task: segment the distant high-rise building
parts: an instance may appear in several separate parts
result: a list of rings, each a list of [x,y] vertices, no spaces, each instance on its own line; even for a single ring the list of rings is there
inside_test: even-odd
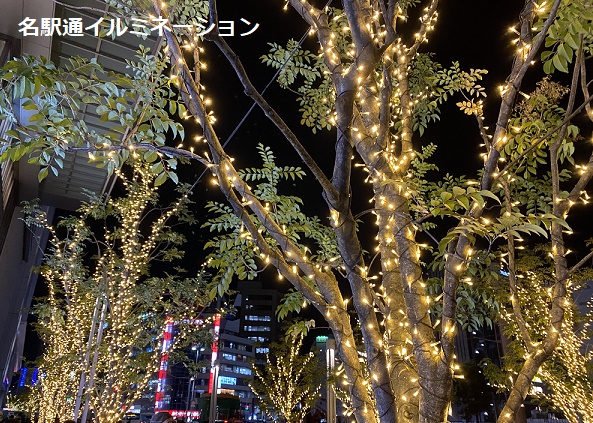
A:
[[[229,394],[239,398],[241,417],[249,419],[260,413],[257,404],[248,382],[253,379],[252,364],[264,363],[265,355],[269,350],[269,343],[277,340],[277,321],[275,314],[280,295],[277,290],[262,288],[261,282],[253,281],[239,281],[237,285],[233,303],[234,312],[224,316],[216,316],[214,309],[202,314],[203,319],[212,318],[212,323],[207,323],[214,336],[214,344],[210,345],[194,345],[186,351],[188,357],[203,365],[196,374],[192,374],[186,365],[170,363],[165,354],[157,378],[150,384],[154,389],[154,411],[166,411],[178,418],[199,418],[204,421],[208,416],[200,416],[199,399],[210,396],[216,383],[217,394]],[[165,351],[176,336],[175,322],[170,322],[165,329]]]
[[[239,334],[243,337],[251,341],[255,344],[255,353],[256,363],[263,363],[265,358],[265,354],[269,352],[269,343],[274,342],[278,340],[278,321],[276,317],[276,312],[279,302],[280,293],[274,289],[263,289],[261,282],[255,281],[241,281],[237,285],[239,309],[240,325]]]
[[[244,316],[262,316],[262,322],[268,322],[268,328],[260,331],[266,334],[266,340],[260,342],[269,342],[272,331],[269,318],[274,315],[271,303],[267,305],[265,313],[245,314],[245,297],[239,294],[235,297],[234,306],[236,313],[223,317],[216,316],[210,326],[215,339],[211,346],[195,345],[186,353],[198,363],[204,363],[197,373],[192,375],[186,366],[179,364],[170,365],[165,359],[162,363],[158,378],[158,386],[155,398],[155,411],[167,411],[175,417],[185,417],[194,418],[199,416],[198,399],[210,395],[216,385],[217,394],[229,394],[239,398],[241,415],[245,417],[253,414],[254,401],[252,391],[247,382],[253,379],[252,365],[255,360],[256,340],[242,335],[244,327],[249,325],[250,320],[246,320]],[[164,337],[174,339],[176,329],[172,326],[165,329],[172,334]],[[277,292],[269,292],[276,302]],[[212,317],[214,313],[204,313],[204,317]]]

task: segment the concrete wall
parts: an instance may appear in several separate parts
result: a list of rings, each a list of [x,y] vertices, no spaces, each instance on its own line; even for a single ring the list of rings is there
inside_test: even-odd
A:
[[[50,57],[51,37],[22,37],[18,31],[20,27],[18,25],[23,19],[27,17],[35,19],[48,18],[53,17],[55,4],[50,0],[0,0],[0,32],[22,40],[22,47],[23,53],[32,55]]]

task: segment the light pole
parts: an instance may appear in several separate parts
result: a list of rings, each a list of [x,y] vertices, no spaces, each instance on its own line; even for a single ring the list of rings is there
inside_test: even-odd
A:
[[[218,359],[215,363],[213,370],[213,383],[210,400],[209,423],[214,423],[216,419],[217,399],[218,380],[219,366]]]
[[[185,417],[187,422],[191,421],[188,417],[190,406],[190,395],[191,393],[193,397],[193,384],[195,379],[193,376],[189,379],[188,384],[188,391],[186,403],[186,412]]]
[[[188,382],[188,393],[186,403],[186,413],[185,415],[187,423],[191,421],[189,417],[190,406],[193,402],[194,398],[195,386],[195,370],[193,368],[194,376],[191,376]],[[199,355],[203,348],[196,344],[191,347],[191,349],[195,354],[195,362],[196,366],[199,360]],[[188,367],[188,371],[192,371],[190,367]]]
[[[335,364],[335,339],[332,338],[328,337],[325,343],[326,345],[326,423],[336,423],[337,410],[335,390],[333,380],[333,375]],[[311,319],[309,330],[327,329],[331,330],[331,327],[315,327],[315,322]]]
[[[213,332],[214,337],[212,345],[211,367],[211,383],[209,383],[209,387],[211,390],[210,404],[209,423],[214,423],[216,418],[217,400],[218,379],[220,362],[218,354],[219,352],[219,344],[218,346],[220,332],[221,320],[220,315],[216,315],[214,323]],[[220,297],[217,303],[220,304]]]
[[[327,423],[336,423],[336,417],[337,413],[336,406],[336,397],[333,382],[333,375],[335,363],[335,339],[328,339],[326,342],[326,365],[327,370],[326,387],[326,419]]]

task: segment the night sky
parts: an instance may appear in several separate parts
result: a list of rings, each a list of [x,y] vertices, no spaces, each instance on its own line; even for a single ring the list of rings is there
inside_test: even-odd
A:
[[[489,69],[482,85],[488,88],[485,112],[487,125],[492,126],[500,104],[497,88],[510,72],[513,34],[507,29],[516,23],[524,2],[513,0],[494,2],[490,0],[453,0],[442,2],[435,31],[429,34],[429,42],[421,50],[435,52],[435,57],[445,68],[458,59],[462,69],[477,68]],[[268,84],[275,71],[261,63],[259,57],[268,52],[267,42],[275,42],[284,45],[289,38],[299,39],[309,28],[293,10],[282,10],[283,2],[275,0],[220,0],[218,17],[222,20],[235,20],[237,36],[225,38],[240,57],[256,88],[261,89]],[[434,160],[443,172],[474,177],[481,164],[479,145],[481,141],[473,118],[463,114],[455,105],[459,98],[455,98],[442,107],[441,121],[431,125],[421,138],[416,135],[417,147],[433,142],[439,146]],[[231,68],[214,45],[206,44],[204,58],[209,67],[201,76],[207,91],[205,95],[213,100],[212,108],[217,118],[215,127],[222,142],[226,142],[253,102],[243,94],[243,89]],[[300,160],[279,132],[256,107],[228,144],[227,150],[235,159],[236,168],[256,166],[260,163],[255,148],[258,142],[270,146],[278,157],[278,165],[300,165]],[[309,128],[301,126],[296,95],[273,84],[264,96],[287,122],[329,175],[333,164],[335,132],[326,131],[313,135]],[[314,180],[307,178],[302,182],[284,184],[285,194],[300,195],[305,201],[305,209],[311,214],[318,214],[324,219],[328,211],[321,199],[321,190]],[[187,268],[197,267],[205,255],[202,247],[208,235],[196,227],[188,231]],[[211,176],[208,172],[195,190],[197,218],[202,222],[205,218],[201,207],[210,199],[224,200],[217,189],[210,184]],[[371,195],[369,188],[355,182],[353,196],[355,213],[366,209]],[[200,164],[194,163],[178,172],[182,181],[192,183],[204,171]],[[284,290],[289,288],[288,281],[277,282],[275,270],[263,274],[266,284]],[[241,18],[260,25],[256,32],[246,37],[238,36],[246,27],[240,22]],[[541,74],[526,82],[524,91],[531,91]],[[309,38],[304,45],[316,52],[315,38]],[[360,170],[354,170],[353,179],[363,179],[365,174]],[[196,134],[191,131],[185,131],[188,138]],[[331,6],[341,6],[335,0]],[[416,25],[417,20],[410,19],[410,23]],[[316,1],[317,7],[323,3]]]
[[[498,2],[478,0],[455,0],[442,3],[439,20],[424,51],[435,51],[436,59],[446,68],[455,60],[460,62],[462,69],[481,68],[490,70],[482,84],[489,89],[486,110],[487,123],[493,121],[498,111],[499,99],[496,87],[503,82],[510,70],[513,35],[507,29],[516,22],[523,3],[509,0]],[[260,22],[260,27],[255,33],[246,37],[226,37],[227,41],[240,57],[256,88],[261,90],[271,79],[275,70],[262,64],[259,57],[268,52],[267,42],[275,42],[284,45],[289,38],[298,40],[308,28],[293,10],[284,11],[280,2],[273,0],[250,0],[241,2],[219,1],[219,19],[233,19],[237,21],[242,17],[252,22]],[[460,98],[456,98],[443,105],[441,122],[432,125],[418,141],[418,146],[432,142],[439,145],[435,159],[441,170],[474,176],[481,163],[479,146],[481,142],[473,119],[460,112],[455,104]],[[206,95],[211,97],[217,121],[215,126],[222,141],[226,140],[252,104],[251,100],[243,96],[242,88],[234,74],[219,52],[212,46],[207,46],[205,57],[209,66],[202,76],[206,87]],[[236,160],[236,167],[252,166],[256,145],[260,142],[270,146],[284,160],[284,164],[296,164],[301,161],[275,127],[264,117],[262,112],[256,107],[229,143],[227,150]],[[329,175],[333,164],[335,132],[326,131],[313,135],[310,129],[301,125],[296,95],[274,83],[264,96],[273,105]],[[307,201],[318,203],[320,191],[316,183],[307,181],[304,187],[300,184],[296,187]],[[314,37],[310,37],[305,46],[315,51]],[[364,208],[369,197],[365,195]],[[360,175],[355,171],[354,178]],[[331,4],[339,6],[338,1]]]
[[[517,23],[523,2],[508,0],[500,2],[477,0],[455,0],[442,2],[435,31],[429,34],[429,42],[420,50],[434,52],[436,60],[446,68],[454,61],[459,61],[462,69],[480,68],[489,70],[482,83],[488,90],[485,112],[487,125],[493,125],[500,103],[497,88],[504,81],[510,70],[513,47],[511,40],[516,37],[507,28]],[[237,20],[241,18],[260,23],[259,29],[252,35],[245,37],[226,37],[227,41],[240,57],[256,88],[261,89],[267,85],[276,70],[261,64],[260,56],[269,51],[267,41],[284,45],[289,38],[297,40],[309,29],[295,11],[282,9],[282,2],[274,0],[251,0],[241,2],[219,1],[219,18]],[[430,125],[422,137],[416,136],[416,149],[431,142],[439,145],[434,160],[443,173],[474,177],[482,162],[479,156],[481,141],[474,118],[463,114],[455,104],[461,97],[453,97],[441,107],[441,121]],[[252,104],[243,94],[243,90],[232,70],[215,47],[206,45],[206,56],[209,68],[202,76],[206,89],[206,96],[211,97],[217,122],[215,126],[221,140],[225,141]],[[289,165],[301,164],[300,159],[277,130],[256,107],[228,144],[227,151],[233,157],[237,168],[259,164],[255,146],[260,143],[270,146],[279,158],[278,163]],[[310,129],[300,124],[301,115],[298,111],[297,95],[273,83],[264,96],[291,127],[330,177],[333,164],[335,131],[324,131],[313,134]],[[321,199],[321,188],[311,177],[302,182],[286,186],[286,194],[297,194],[305,200],[305,209],[324,218],[327,214],[327,209]],[[360,167],[353,170],[353,192],[354,214],[369,208],[368,200],[372,195],[368,186],[361,181],[367,176]],[[317,52],[314,36],[305,41],[305,47]],[[209,174],[201,186],[212,193]],[[416,28],[417,19],[412,17],[406,25]],[[534,87],[535,79],[525,85],[527,92]],[[331,6],[341,6],[336,0]],[[324,3],[316,1],[317,6]]]

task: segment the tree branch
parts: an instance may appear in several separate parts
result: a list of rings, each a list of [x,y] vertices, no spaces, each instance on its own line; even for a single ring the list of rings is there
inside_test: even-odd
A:
[[[276,126],[290,143],[320,184],[328,201],[332,204],[337,198],[337,192],[318,165],[285,122],[256,89],[251,82],[238,56],[232,50],[226,41],[219,36],[214,36],[213,41],[227,59],[233,68],[244,88],[246,95],[250,97],[260,107],[264,113]]]
[[[571,276],[577,271],[588,261],[592,258],[593,258],[593,251],[591,251],[569,270],[568,275]]]
[[[511,294],[511,304],[519,329],[527,350],[531,353],[535,352],[535,347],[531,337],[527,328],[527,324],[523,316],[519,300],[519,295],[517,285],[515,258],[516,253],[513,235],[507,233],[507,243],[509,260],[508,263],[509,276],[508,277]],[[503,188],[505,197],[505,204],[506,213],[511,214],[512,210],[511,192],[510,191],[509,182],[503,178],[500,179]]]
[[[410,48],[407,53],[407,55],[410,60],[415,57],[421,44],[426,40],[426,34],[431,28],[433,24],[436,19],[436,15],[438,6],[438,0],[431,0],[430,6],[426,9],[425,13],[421,16],[421,25],[419,30],[416,35],[415,34],[416,39],[414,43]]]
[[[530,48],[529,53],[524,57],[521,51],[515,55],[515,59],[512,70],[507,80],[507,84],[502,93],[502,99],[493,140],[493,148],[489,152],[487,159],[484,166],[484,171],[482,178],[481,189],[489,189],[493,181],[493,175],[497,167],[497,163],[500,156],[500,150],[503,146],[507,127],[515,100],[517,94],[527,70],[531,62],[535,57],[545,39],[545,35],[551,26],[556,16],[561,0],[555,0],[549,15],[544,24],[536,43]],[[521,43],[525,46],[529,44],[533,15],[533,10],[534,4],[532,0],[527,0],[524,11],[522,12]]]
[[[576,58],[580,61],[581,85],[581,89],[583,94],[585,98],[590,98],[590,97],[586,75],[586,66],[583,48],[582,49],[583,40],[583,36],[581,36],[581,45],[578,53],[580,57]],[[588,102],[585,107],[586,107],[586,111],[589,118],[593,123],[593,110]]]

